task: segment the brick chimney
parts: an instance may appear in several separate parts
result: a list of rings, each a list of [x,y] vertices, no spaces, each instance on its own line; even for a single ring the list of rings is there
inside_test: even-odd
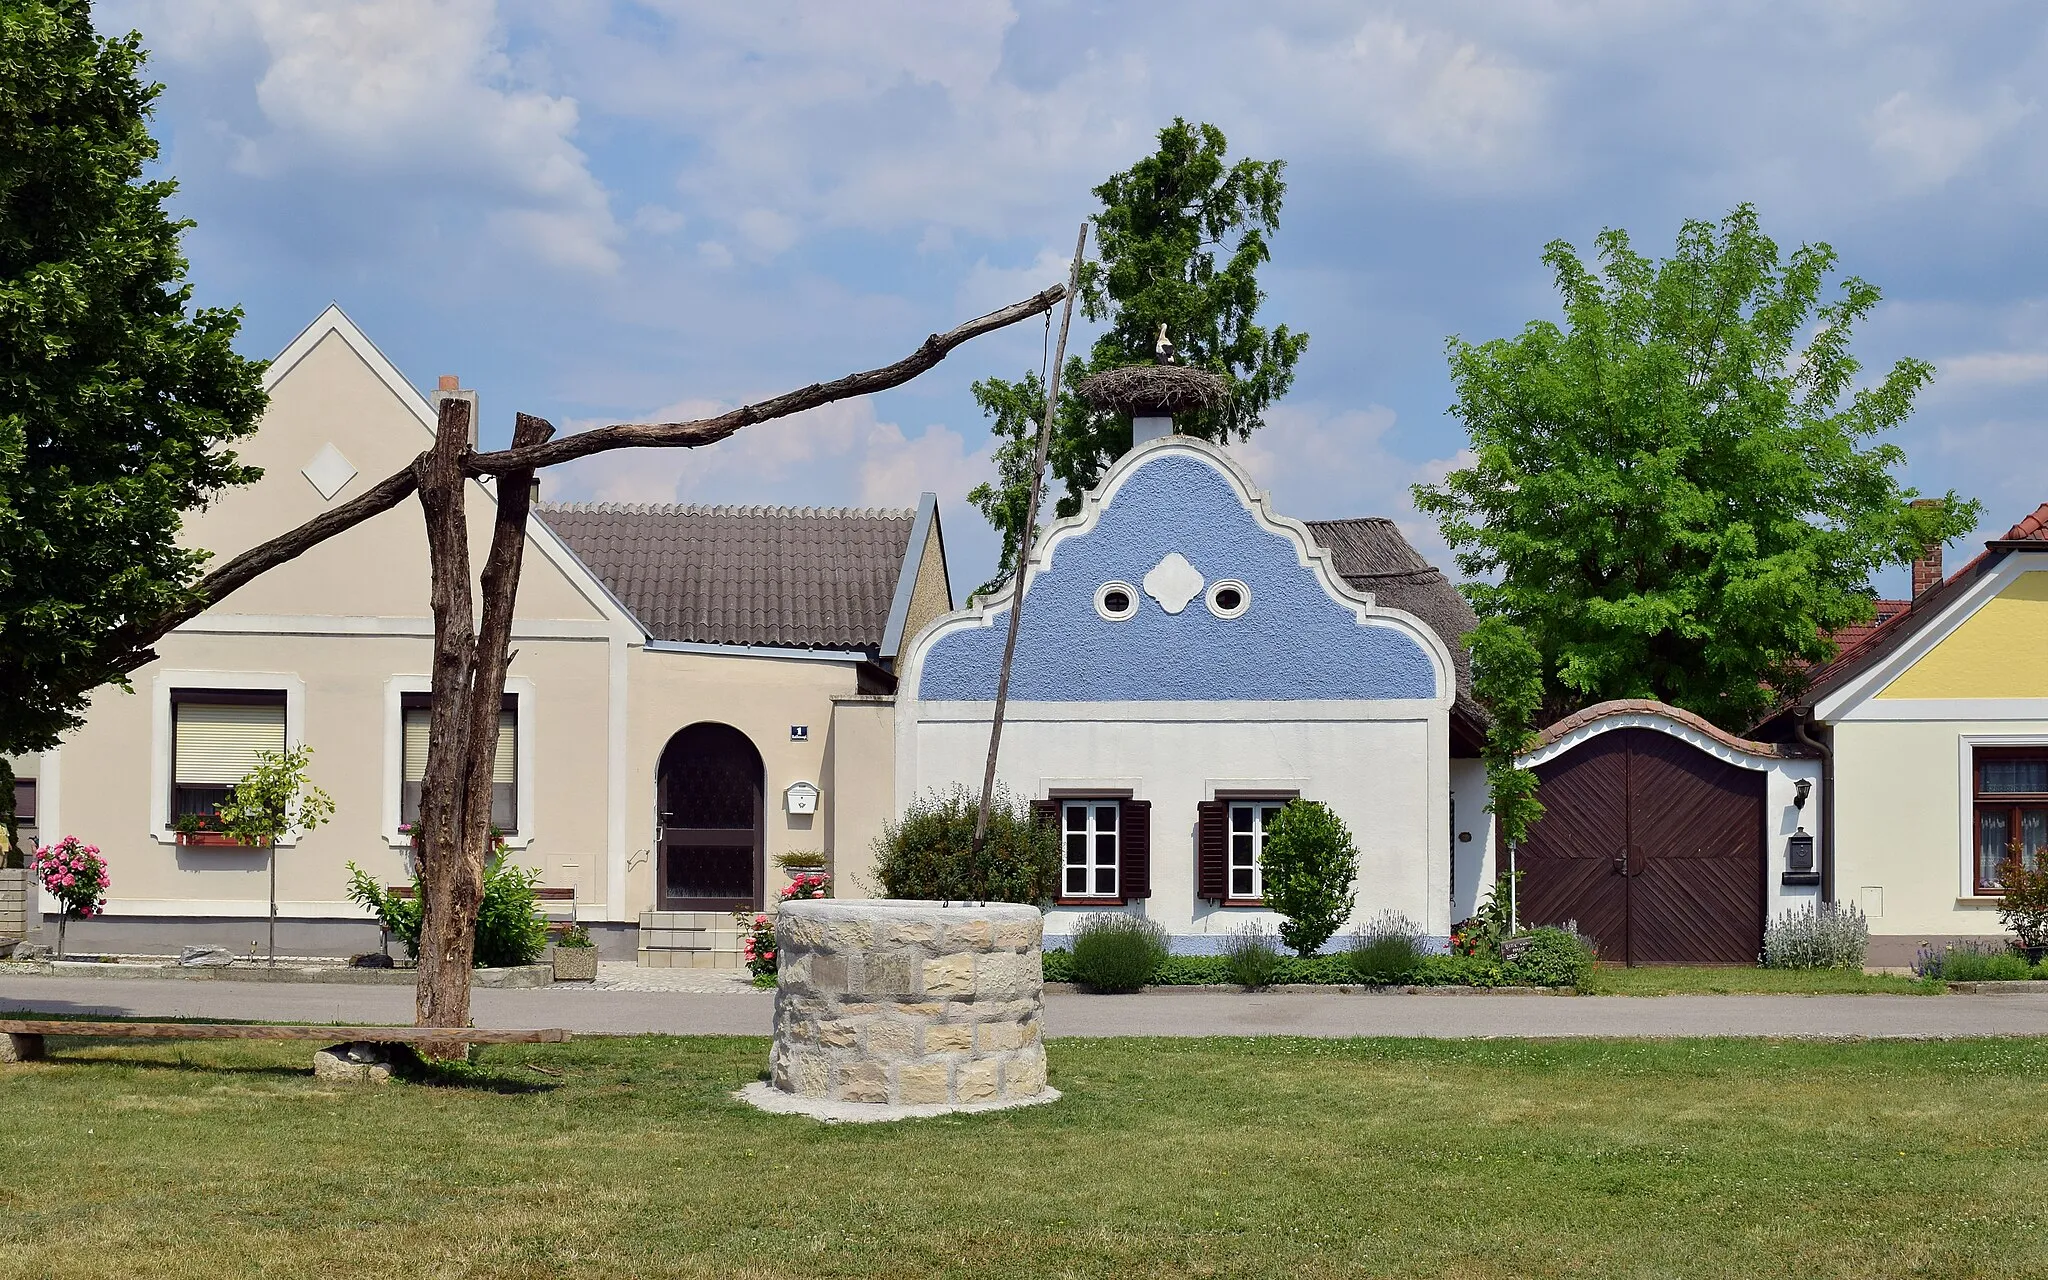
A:
[[[461,389],[459,375],[439,375],[436,390],[427,396],[427,400],[437,417],[442,403],[453,396],[466,399],[470,405],[469,444],[473,449],[477,445],[479,424],[479,407],[476,392]]]
[[[1943,546],[1937,543],[1924,548],[1922,555],[1911,561],[1911,597],[1917,599],[1929,589],[1942,583],[1944,579],[1943,568]],[[1913,507],[1931,507],[1941,505],[1938,499],[1918,499],[1913,502]]]

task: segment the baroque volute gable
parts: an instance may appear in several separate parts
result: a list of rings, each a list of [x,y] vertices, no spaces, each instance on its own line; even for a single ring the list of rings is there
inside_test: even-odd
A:
[[[1302,524],[1271,514],[1266,501],[1222,452],[1200,441],[1173,436],[1138,446],[1106,475],[1078,516],[1055,526],[1028,568],[1025,609],[1013,667],[1011,697],[1021,701],[1078,702],[1178,701],[1425,700],[1448,704],[1453,688],[1449,655],[1433,632],[1409,615],[1380,607],[1342,582]],[[939,620],[918,639],[909,673],[916,698],[929,701],[980,701],[993,699],[1010,604],[1008,595]]]

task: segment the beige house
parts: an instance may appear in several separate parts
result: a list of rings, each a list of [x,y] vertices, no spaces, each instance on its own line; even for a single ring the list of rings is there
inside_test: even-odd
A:
[[[540,505],[530,531],[507,686],[495,808],[513,856],[550,886],[574,889],[576,911],[611,954],[631,954],[643,923],[662,926],[650,962],[700,963],[714,912],[773,896],[781,853],[820,850],[849,890],[858,890],[893,797],[893,662],[903,641],[952,605],[935,499],[926,494],[915,511],[860,511]],[[277,851],[280,951],[342,954],[375,946],[376,930],[344,894],[351,860],[386,885],[408,881],[410,847],[401,829],[417,805],[431,646],[428,561],[420,514],[408,501],[259,579],[163,640],[127,690],[97,691],[85,725],[55,750],[19,763],[45,843],[69,833],[99,845],[109,861],[113,892],[105,917],[72,927],[73,949],[160,951],[193,942],[245,948],[262,935],[268,900],[266,855],[178,831],[179,815],[208,812],[261,746],[312,745],[314,778],[338,803],[334,821]],[[225,557],[290,528],[408,463],[430,443],[436,410],[336,308],[330,308],[277,358],[266,375],[271,407],[242,453],[265,477],[188,520],[185,537]],[[478,564],[488,535],[493,490],[479,481],[468,503]]]

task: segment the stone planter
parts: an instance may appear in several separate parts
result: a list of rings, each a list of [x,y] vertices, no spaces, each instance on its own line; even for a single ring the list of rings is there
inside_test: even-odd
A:
[[[554,980],[558,982],[573,981],[594,981],[597,976],[598,952],[596,946],[568,948],[558,946],[550,948],[550,956]]]
[[[27,868],[0,868],[0,940],[23,938],[40,927],[40,916],[34,883]]]
[[[742,1095],[770,1109],[800,1111],[833,1119],[866,1119],[1029,1104],[1058,1097],[1047,1085],[1043,1042],[1042,917],[1035,907],[1014,905],[946,906],[930,902],[825,900],[784,902],[777,916],[778,978],[770,1084],[753,1086]]]

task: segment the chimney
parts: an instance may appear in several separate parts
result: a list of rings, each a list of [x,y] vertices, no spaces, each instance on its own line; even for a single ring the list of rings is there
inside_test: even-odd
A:
[[[459,375],[439,375],[437,389],[426,397],[438,420],[441,404],[451,397],[464,398],[469,404],[469,419],[468,444],[473,450],[478,442],[479,410],[477,395],[473,390],[461,389]]]
[[[1943,548],[1941,544],[1935,543],[1924,548],[1922,554],[1911,562],[1911,595],[1915,600],[1932,587],[1940,585],[1944,579],[1943,570]],[[1918,499],[1911,504],[1917,508],[1940,506],[1940,499]]]

